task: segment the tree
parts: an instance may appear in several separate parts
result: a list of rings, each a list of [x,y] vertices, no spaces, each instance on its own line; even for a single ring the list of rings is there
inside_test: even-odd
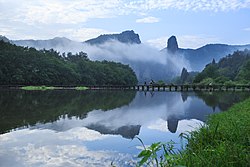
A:
[[[0,41],[0,84],[3,85],[7,84],[10,85],[72,85],[80,84],[83,85],[134,85],[138,83],[136,76],[134,72],[128,65],[124,65],[120,63],[111,62],[105,61],[102,62],[98,61],[92,61],[88,58],[86,53],[80,52],[74,55],[70,51],[66,57],[64,53],[61,57],[61,55],[53,49],[49,50],[43,50],[45,49],[39,51],[33,48],[23,47],[18,46],[7,43]]]

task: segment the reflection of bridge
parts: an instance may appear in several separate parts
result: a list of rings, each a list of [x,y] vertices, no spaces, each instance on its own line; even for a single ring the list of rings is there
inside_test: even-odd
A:
[[[183,85],[165,84],[167,85],[151,84],[147,85],[143,84],[145,85],[85,85],[85,87],[87,87],[92,90],[127,90],[146,91],[250,91],[250,85],[203,85],[195,84]],[[58,90],[73,90],[80,85],[52,85]],[[10,85],[0,85],[0,88],[4,88],[19,89],[25,85],[14,85],[16,86]]]
[[[123,86],[106,86],[108,85],[102,86],[86,86],[89,87],[91,89],[118,90],[128,90],[147,91],[156,91],[154,90],[161,91],[250,91],[250,85],[176,85],[172,84],[168,85],[160,85],[154,84],[152,85],[143,85],[127,86],[121,85]]]

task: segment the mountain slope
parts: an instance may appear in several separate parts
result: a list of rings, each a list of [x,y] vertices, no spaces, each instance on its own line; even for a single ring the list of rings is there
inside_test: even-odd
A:
[[[162,50],[164,52],[175,54],[181,56],[179,57],[183,56],[186,60],[188,60],[190,64],[191,70],[196,71],[201,71],[205,66],[207,64],[213,60],[214,59],[217,61],[223,57],[224,57],[229,54],[231,54],[235,51],[239,50],[250,49],[250,44],[248,45],[237,45],[217,44],[208,44],[204,46],[197,49],[186,49],[178,48],[177,38],[173,36],[168,39],[170,42],[167,47]]]
[[[240,83],[245,83],[247,84],[250,80],[250,71],[249,73],[250,65],[250,50],[245,49],[244,51],[237,51],[223,58],[217,63],[214,60],[204,68],[204,70],[195,77],[194,82],[197,83],[216,83],[223,84],[226,82],[236,81]]]
[[[131,31],[127,31],[117,34],[111,34],[101,35],[96,38],[88,40],[82,43],[73,41],[66,38],[61,38],[57,37],[49,40],[22,40],[10,41],[13,43],[20,46],[24,46],[33,47],[37,49],[53,49],[61,52],[72,52],[74,53],[82,51],[87,52],[92,60],[105,60],[121,62],[130,65],[136,73],[140,83],[144,83],[144,81],[155,80],[161,80],[168,81],[180,74],[183,67],[191,71],[200,71],[209,63],[214,59],[217,61],[221,58],[238,50],[243,50],[246,48],[250,49],[250,45],[237,45],[215,44],[209,44],[197,49],[183,49],[178,47],[178,43],[176,37],[172,35],[168,40],[168,46],[159,52],[156,50],[153,51],[141,44],[140,37],[132,29]],[[166,60],[166,63],[162,62]]]
[[[16,44],[18,46],[22,46],[26,47],[26,46],[35,48],[40,50],[41,49],[48,49],[46,50],[53,49],[62,52],[69,52],[69,48],[71,51],[72,52],[79,52],[79,47],[82,47],[82,44],[78,42],[76,42],[64,37],[54,37],[56,38],[45,40],[32,40],[34,39],[28,40],[12,40],[12,43]],[[77,48],[77,50],[74,49]]]
[[[92,45],[102,44],[108,41],[112,40],[116,40],[122,43],[133,44],[140,44],[141,42],[138,34],[135,34],[133,30],[129,31],[125,31],[119,34],[107,34],[101,35],[96,38],[91,39],[84,42]]]
[[[10,41],[7,37],[0,35],[0,42],[1,40],[5,42],[10,42]]]

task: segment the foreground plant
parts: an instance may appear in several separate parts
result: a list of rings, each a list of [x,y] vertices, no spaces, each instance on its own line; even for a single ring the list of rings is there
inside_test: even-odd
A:
[[[174,144],[177,144],[172,141],[165,143],[159,142],[151,144],[149,147],[146,147],[143,142],[139,137],[136,137],[141,143],[144,149],[139,153],[138,158],[140,158],[140,160],[138,164],[138,166],[148,166],[165,167],[176,166],[180,158],[178,155],[179,155],[177,151],[175,151]]]
[[[142,140],[137,137],[143,145],[144,149],[137,157],[142,159],[140,159],[138,166],[154,166],[167,167],[171,166],[206,167],[245,167],[249,166],[250,162],[250,102],[250,98],[242,102],[237,104],[232,107],[226,112],[225,112],[210,116],[207,125],[203,125],[199,130],[185,133],[183,133],[179,136],[187,140],[187,144],[184,150],[176,152],[175,151],[173,142],[164,143],[158,142],[159,143],[154,143],[150,146],[146,148],[143,143]],[[158,155],[161,153],[160,157]]]

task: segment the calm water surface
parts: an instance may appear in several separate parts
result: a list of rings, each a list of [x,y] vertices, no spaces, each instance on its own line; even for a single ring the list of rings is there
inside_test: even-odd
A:
[[[44,91],[0,90],[0,167],[40,167],[44,166],[51,167],[62,166],[73,167],[77,166],[81,167],[86,166],[108,166],[112,163],[118,166],[135,166],[136,156],[140,151],[141,145],[137,139],[132,139],[136,136],[142,139],[145,145],[149,145],[155,142],[161,141],[165,142],[171,140],[177,143],[175,146],[179,150],[185,143],[178,137],[180,133],[193,130],[199,127],[206,120],[208,115],[217,113],[225,110],[234,103],[241,101],[250,96],[249,92],[212,92],[196,92],[147,92],[121,91],[63,91],[62,90]]]

